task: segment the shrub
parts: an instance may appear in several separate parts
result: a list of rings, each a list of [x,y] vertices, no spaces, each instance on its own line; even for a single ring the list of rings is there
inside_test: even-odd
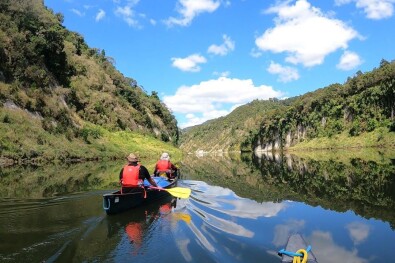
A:
[[[360,122],[357,120],[355,121],[354,121],[350,130],[349,133],[352,136],[358,136],[361,132]]]

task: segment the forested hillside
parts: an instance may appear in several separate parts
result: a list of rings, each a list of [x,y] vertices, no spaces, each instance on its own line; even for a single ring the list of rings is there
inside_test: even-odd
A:
[[[306,94],[295,99],[291,105],[285,108],[277,109],[264,117],[258,134],[251,136],[244,141],[243,146],[250,149],[265,150],[288,148],[303,143],[310,148],[333,148],[350,147],[381,146],[386,147],[395,145],[395,61],[390,63],[386,60],[382,60],[379,67],[367,73],[357,72],[355,76],[350,78],[343,84],[333,84],[327,87]],[[305,143],[314,140],[315,143],[307,144]],[[326,141],[318,140],[326,137]]]
[[[268,151],[287,148],[333,148],[379,146],[395,146],[395,61],[391,62],[382,60],[378,68],[366,73],[358,72],[343,84],[334,84],[300,96],[282,100],[256,101],[238,108],[227,116],[213,120],[187,130],[182,134],[181,147],[188,151],[204,150],[209,152],[221,150],[225,151],[234,150],[248,151],[259,150]]]
[[[57,148],[59,152],[50,158],[57,158],[58,154],[66,158],[77,158],[90,152],[78,153],[74,146],[93,148],[103,147],[95,145],[108,132],[132,131],[150,136],[177,145],[179,133],[176,120],[169,110],[160,100],[155,91],[150,96],[139,86],[136,80],[124,76],[114,67],[114,60],[106,55],[104,50],[88,47],[82,35],[68,30],[62,25],[63,19],[62,14],[55,14],[43,5],[43,0],[1,0],[0,5],[0,151],[2,157],[19,158],[33,158],[44,154],[46,148]],[[106,145],[105,141],[99,145]],[[93,158],[95,154],[88,154]]]
[[[245,139],[245,138],[257,133],[261,121],[266,112],[272,110],[285,106],[288,101],[280,101],[276,99],[271,99],[267,101],[259,100],[255,100],[247,104],[240,106],[227,116],[208,121],[204,124],[188,128],[183,131],[180,141],[180,146],[184,151],[191,152],[198,150],[198,149],[206,151],[240,151],[240,145]]]

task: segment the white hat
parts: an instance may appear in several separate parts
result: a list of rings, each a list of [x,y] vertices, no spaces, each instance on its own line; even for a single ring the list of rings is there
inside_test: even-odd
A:
[[[169,154],[165,152],[161,155],[160,159],[163,160],[169,160],[170,158]]]

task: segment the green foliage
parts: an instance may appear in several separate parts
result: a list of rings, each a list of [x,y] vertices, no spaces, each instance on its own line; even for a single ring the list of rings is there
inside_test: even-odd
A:
[[[238,151],[251,149],[251,144],[254,140],[249,136],[254,136],[258,134],[259,125],[263,117],[270,112],[278,110],[287,106],[284,102],[276,99],[270,99],[269,101],[255,100],[245,105],[236,108],[233,112],[226,116],[213,120],[208,121],[204,124],[188,128],[184,130],[180,139],[180,147],[185,151],[195,151],[199,149],[207,151]]]
[[[91,143],[89,139],[89,137],[92,137],[94,139],[98,139],[103,136],[103,133],[99,128],[95,127],[83,127],[79,132],[79,136],[82,137],[85,142],[89,144]]]
[[[177,145],[179,133],[175,118],[167,107],[160,100],[156,92],[150,96],[139,86],[135,80],[124,76],[114,67],[114,60],[106,55],[104,49],[90,48],[80,34],[68,31],[63,25],[63,15],[54,13],[43,5],[42,0],[1,0],[0,7],[0,99],[0,109],[7,110],[11,107],[20,110],[25,110],[29,115],[25,118],[34,117],[36,121],[31,125],[42,133],[34,142],[44,146],[50,141],[45,136],[56,136],[70,142],[77,141],[84,144],[93,144],[102,139],[101,134],[91,127],[99,127],[111,132],[124,131],[135,131]],[[7,147],[9,156],[18,156],[20,140],[5,143]],[[14,121],[8,114],[0,119],[0,126]],[[14,128],[29,138],[27,130]],[[9,104],[6,109],[4,107],[5,102]]]
[[[357,72],[356,76],[348,80],[344,85],[336,84],[327,87],[304,95],[294,99],[285,113],[278,111],[273,114],[268,114],[263,118],[259,135],[253,141],[253,146],[260,141],[272,143],[274,139],[275,134],[280,135],[282,146],[284,146],[285,138],[285,134],[291,134],[293,137],[293,146],[303,140],[294,138],[300,135],[297,127],[302,127],[306,130],[307,140],[324,137],[331,138],[347,130],[350,136],[359,136],[363,133],[372,132],[383,127],[387,126],[388,121],[392,119],[395,106],[395,62],[387,63],[382,62],[380,68],[367,73]]]
[[[0,12],[1,23],[0,30],[0,69],[1,76],[0,81],[4,81],[12,86],[6,90],[2,89],[0,93],[0,101],[10,100],[19,107],[39,114],[44,118],[43,125],[48,131],[67,134],[72,140],[72,134],[78,135],[84,121],[99,125],[111,130],[137,130],[144,133],[155,134],[154,130],[161,130],[160,134],[169,134],[166,138],[158,134],[159,139],[171,140],[176,145],[178,141],[178,128],[174,117],[155,92],[150,96],[145,93],[135,80],[123,76],[113,65],[113,59],[106,56],[106,52],[101,49],[88,47],[84,39],[80,34],[68,31],[62,24],[64,17],[60,14],[55,14],[44,6],[41,0],[21,0],[16,2],[9,0],[3,0]]]
[[[97,125],[86,125],[76,132],[77,137],[70,140],[67,136],[67,130],[60,133],[54,119],[44,119],[34,118],[28,113],[21,109],[12,109],[0,108],[0,120],[8,119],[6,125],[0,124],[0,153],[1,151],[0,164],[3,158],[10,159],[13,163],[33,162],[37,164],[42,164],[59,161],[86,160],[124,159],[127,154],[131,152],[136,152],[142,157],[158,158],[163,151],[170,152],[173,157],[179,159],[181,155],[180,151],[172,145],[161,141],[150,135],[133,132],[119,131],[121,132],[111,132]],[[41,123],[48,125],[50,127],[46,129],[41,127]]]
[[[344,84],[334,84],[300,96],[283,100],[256,101],[257,106],[246,105],[224,117],[216,119],[195,127],[189,128],[182,134],[181,147],[187,151],[193,151],[200,149],[211,151],[216,149],[251,151],[258,145],[272,145],[277,141],[282,149],[290,142],[292,147],[299,143],[319,138],[330,138],[335,141],[337,136],[345,132],[354,137],[383,128],[389,128],[390,131],[394,131],[395,107],[395,61],[389,62],[383,60],[378,68],[366,73],[358,72]],[[380,140],[374,140],[376,145],[385,138],[391,136],[386,132],[382,133]],[[258,117],[248,125],[248,120],[254,119],[254,116]],[[370,141],[369,146],[375,146]],[[339,145],[333,140],[334,145]],[[229,148],[231,144],[235,148]]]

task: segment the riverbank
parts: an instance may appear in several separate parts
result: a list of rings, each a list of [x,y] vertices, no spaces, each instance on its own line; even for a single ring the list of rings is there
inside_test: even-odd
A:
[[[395,132],[391,132],[386,128],[379,128],[371,132],[363,133],[357,136],[350,136],[348,132],[345,131],[339,134],[329,137],[316,138],[304,141],[297,144],[293,146],[288,148],[287,151],[295,151],[321,149],[353,149],[374,147],[381,148],[395,148]]]
[[[149,135],[140,134],[135,132],[128,132],[124,131],[116,132],[111,132],[101,129],[99,138],[89,138],[88,142],[76,139],[71,141],[62,136],[47,135],[45,144],[41,145],[33,142],[36,138],[29,136],[23,140],[16,138],[19,143],[13,145],[6,150],[2,149],[0,157],[0,167],[16,165],[35,165],[39,166],[51,163],[74,163],[90,161],[122,160],[131,152],[135,153],[142,159],[152,159],[159,158],[162,152],[169,152],[173,159],[177,160],[181,159],[182,153],[179,149],[170,143],[166,143],[155,138]]]

